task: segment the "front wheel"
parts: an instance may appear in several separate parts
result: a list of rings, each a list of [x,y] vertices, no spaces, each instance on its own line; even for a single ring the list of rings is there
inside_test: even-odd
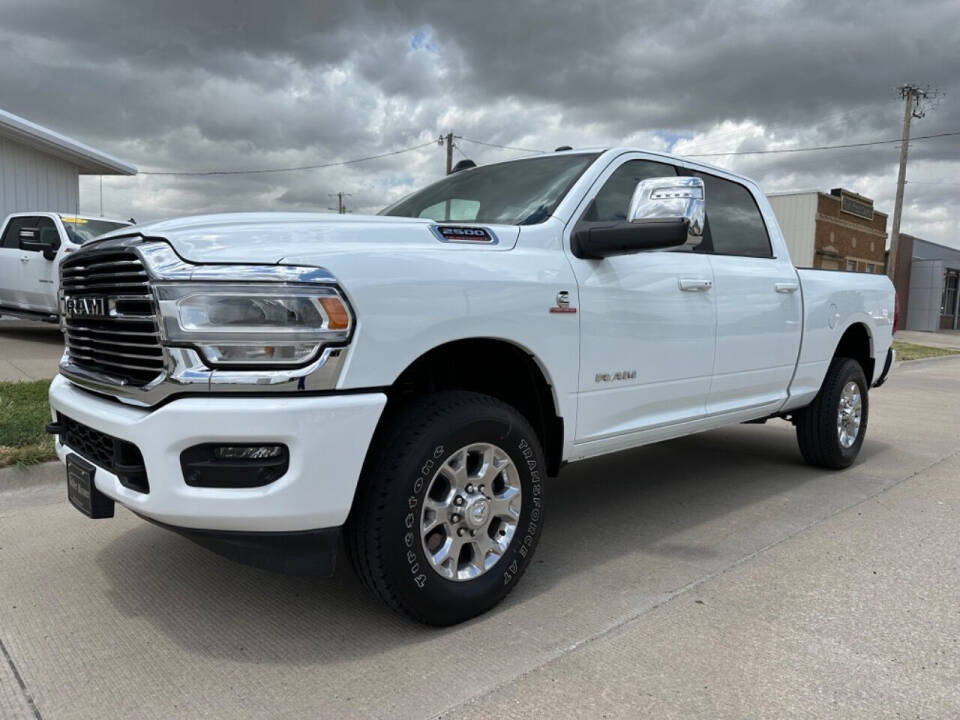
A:
[[[469,392],[440,392],[415,401],[385,420],[371,449],[345,535],[352,562],[367,586],[394,608],[430,625],[452,625],[484,612],[502,600],[516,584],[532,558],[542,529],[544,462],[540,443],[528,422],[515,409],[491,397]]]
[[[869,404],[868,399],[868,384],[860,363],[850,358],[834,358],[829,367],[821,389],[810,405],[796,413],[796,425],[799,447],[806,462],[812,465],[833,469],[842,469],[851,465],[861,449],[867,426]]]

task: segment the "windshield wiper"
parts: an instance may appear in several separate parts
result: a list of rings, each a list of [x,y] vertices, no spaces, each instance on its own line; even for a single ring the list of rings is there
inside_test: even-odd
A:
[[[544,221],[549,215],[549,214],[546,204],[542,204],[528,216],[520,221],[518,225],[536,224]]]

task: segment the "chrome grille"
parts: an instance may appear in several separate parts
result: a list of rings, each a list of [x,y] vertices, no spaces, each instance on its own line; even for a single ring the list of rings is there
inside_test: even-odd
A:
[[[65,317],[66,342],[71,364],[79,368],[127,383],[145,385],[163,372],[163,355],[147,272],[135,252],[125,249],[104,249],[78,253],[61,264],[61,289],[65,298],[105,298],[110,313],[104,316]]]

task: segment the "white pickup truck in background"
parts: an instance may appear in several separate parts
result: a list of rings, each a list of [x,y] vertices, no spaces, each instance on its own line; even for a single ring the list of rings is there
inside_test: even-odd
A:
[[[31,212],[9,214],[0,230],[0,316],[14,316],[29,319],[56,321],[58,314],[58,268],[63,258],[97,236],[127,226],[132,223],[97,217],[46,212]]]
[[[185,218],[115,232],[68,256],[61,267],[66,352],[50,393],[57,453],[67,464],[68,498],[90,517],[110,517],[116,502],[230,557],[295,572],[331,572],[341,534],[360,577],[384,601],[423,622],[450,625],[485,611],[504,597],[528,567],[543,528],[550,479],[565,463],[741,422],[782,418],[795,424],[801,453],[809,463],[838,470],[854,462],[867,430],[869,389],[883,382],[892,364],[895,292],[886,276],[795,269],[769,203],[754,182],[725,171],[669,155],[619,148],[562,152],[456,172],[373,216],[262,213]]]

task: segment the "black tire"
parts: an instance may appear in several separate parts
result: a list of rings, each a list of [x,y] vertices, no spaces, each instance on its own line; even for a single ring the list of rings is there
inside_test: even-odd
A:
[[[542,529],[545,464],[539,441],[526,419],[511,407],[492,397],[471,392],[451,391],[431,394],[407,404],[385,419],[371,446],[345,533],[346,542],[351,561],[364,583],[390,606],[425,624],[441,626],[456,624],[487,611],[501,601],[517,583],[532,558]],[[505,451],[516,468],[522,494],[519,515],[513,537],[496,564],[474,579],[457,581],[443,577],[427,559],[419,529],[424,500],[436,472],[452,453],[473,443],[490,443]]]
[[[804,460],[811,465],[832,469],[842,469],[850,466],[859,454],[867,428],[869,405],[868,393],[869,386],[860,363],[850,358],[833,358],[820,390],[810,405],[796,413],[796,426],[798,443]],[[840,440],[838,432],[838,410],[844,387],[852,381],[858,385],[861,399],[861,421],[855,440],[850,447],[844,447]]]

